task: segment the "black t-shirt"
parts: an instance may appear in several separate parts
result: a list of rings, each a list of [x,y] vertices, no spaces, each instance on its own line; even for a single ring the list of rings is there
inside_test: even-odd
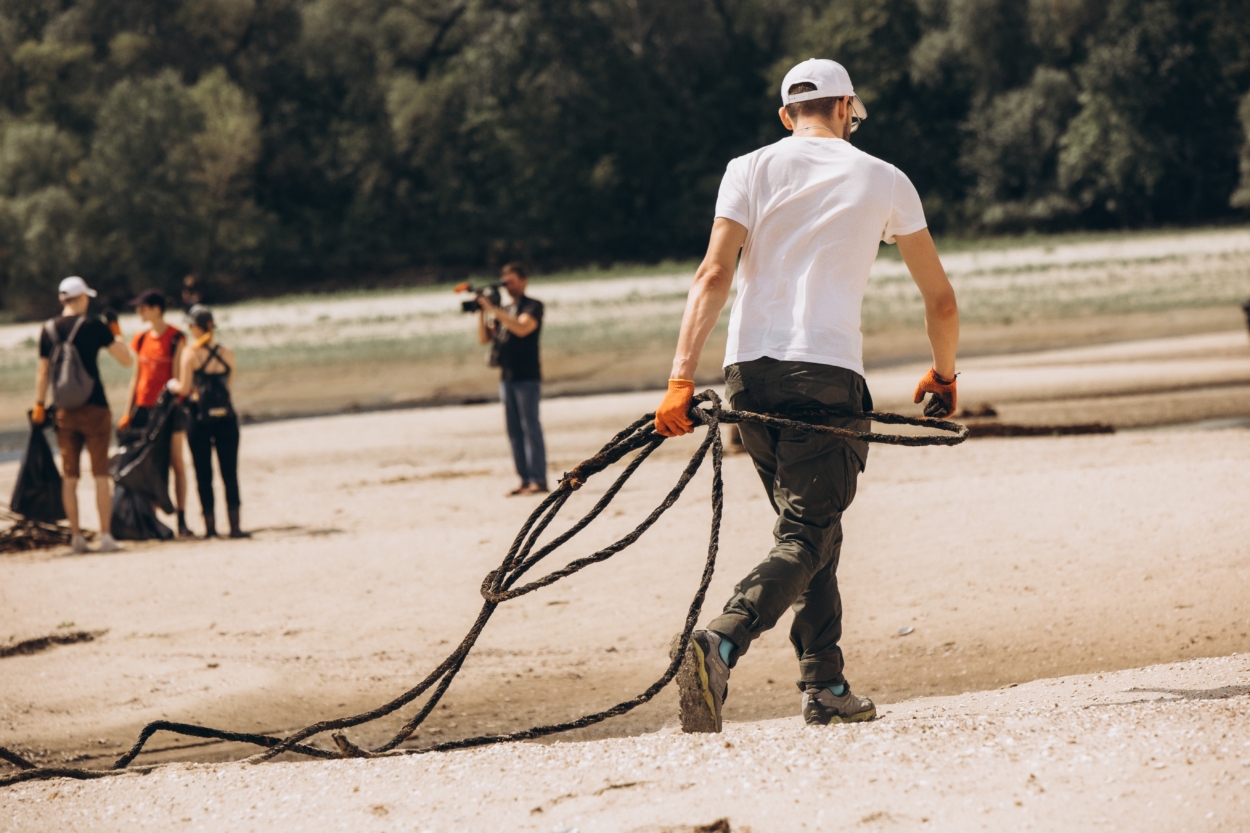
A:
[[[74,344],[80,355],[85,370],[95,381],[93,390],[86,404],[108,407],[103,385],[101,384],[97,358],[99,350],[112,344],[115,338],[108,326],[97,318],[88,316],[74,337]],[[78,316],[59,316],[52,320],[60,339],[63,343],[69,336],[79,318]],[[54,345],[45,328],[40,331],[39,354],[41,358],[50,358]]]
[[[497,323],[495,337],[502,380],[507,381],[518,381],[541,380],[541,367],[539,345],[543,314],[543,304],[537,300],[523,295],[520,300],[504,308],[511,314],[517,317],[528,313],[539,325],[528,336],[520,337],[512,333],[501,324]]]

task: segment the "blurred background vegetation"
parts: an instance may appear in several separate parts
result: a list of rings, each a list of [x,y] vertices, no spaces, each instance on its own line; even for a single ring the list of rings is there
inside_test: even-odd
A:
[[[198,273],[215,301],[294,290],[426,282],[520,257],[548,269],[697,257],[705,242],[720,176],[728,159],[780,138],[777,85],[790,64],[811,56],[844,62],[871,114],[855,144],[900,166],[916,182],[935,230],[965,234],[1161,226],[1245,220],[1250,197],[1250,0],[514,0],[0,0],[0,303],[8,318],[45,314],[57,280],[81,273],[115,299],[152,285],[175,291],[185,273]]]

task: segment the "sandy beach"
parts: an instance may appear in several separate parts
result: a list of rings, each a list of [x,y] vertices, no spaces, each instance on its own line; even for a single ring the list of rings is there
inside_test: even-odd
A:
[[[1250,351],[1241,332],[968,360],[960,384],[965,403],[992,402],[1010,419],[1096,412],[1138,427],[1111,435],[974,440],[955,448],[874,448],[847,520],[842,569],[849,679],[884,708],[881,722],[813,733],[802,729],[786,620],[757,642],[732,677],[723,738],[680,736],[672,690],[627,715],[549,742],[394,760],[233,765],[251,749],[158,735],[140,762],[216,762],[97,782],[28,784],[0,791],[0,811],[17,829],[299,829],[329,817],[348,830],[688,830],[727,817],[733,830],[1013,828],[1047,819],[1073,829],[1137,829],[1137,820],[1166,819],[1168,829],[1234,829],[1246,795],[1250,561],[1244,505]],[[76,557],[52,550],[0,558],[1,643],[87,631],[93,640],[0,660],[0,743],[39,763],[107,767],[147,721],[163,718],[273,734],[379,705],[414,684],[458,642],[482,603],[477,590],[536,501],[503,497],[514,478],[496,404],[310,418],[251,426],[243,431],[244,522],[257,532],[251,541],[136,543],[120,554]],[[705,466],[678,504],[637,544],[612,560],[500,608],[442,705],[405,746],[417,750],[445,740],[572,718],[635,695],[659,675],[700,573],[708,535],[710,475]],[[704,618],[769,547],[772,513],[746,455],[726,457],[726,510],[719,563]],[[542,406],[554,473],[568,470],[658,399],[647,392],[552,399]],[[553,558],[553,569],[633,528],[672,484],[698,439],[667,441],[597,522]],[[919,365],[868,374],[879,406],[915,412],[906,401]],[[1153,428],[1150,413],[1201,393],[1206,421],[1184,428]],[[384,741],[412,709],[347,733],[360,746]],[[608,486],[601,474],[566,509],[569,523]],[[0,464],[0,489],[10,488],[17,464]]]

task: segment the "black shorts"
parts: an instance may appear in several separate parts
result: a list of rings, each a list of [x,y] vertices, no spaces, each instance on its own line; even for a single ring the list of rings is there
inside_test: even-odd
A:
[[[172,432],[187,432],[187,414],[186,409],[181,403],[173,408],[171,415]],[[134,429],[141,429],[148,424],[152,408],[138,406],[133,409],[130,424]]]

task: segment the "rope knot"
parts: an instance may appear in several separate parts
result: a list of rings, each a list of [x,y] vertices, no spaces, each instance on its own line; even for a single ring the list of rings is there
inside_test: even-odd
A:
[[[698,423],[709,426],[720,424],[723,409],[721,400],[714,390],[708,389],[697,395],[692,400],[692,405],[689,412],[690,416]],[[703,402],[710,403],[710,408],[697,407]]]

